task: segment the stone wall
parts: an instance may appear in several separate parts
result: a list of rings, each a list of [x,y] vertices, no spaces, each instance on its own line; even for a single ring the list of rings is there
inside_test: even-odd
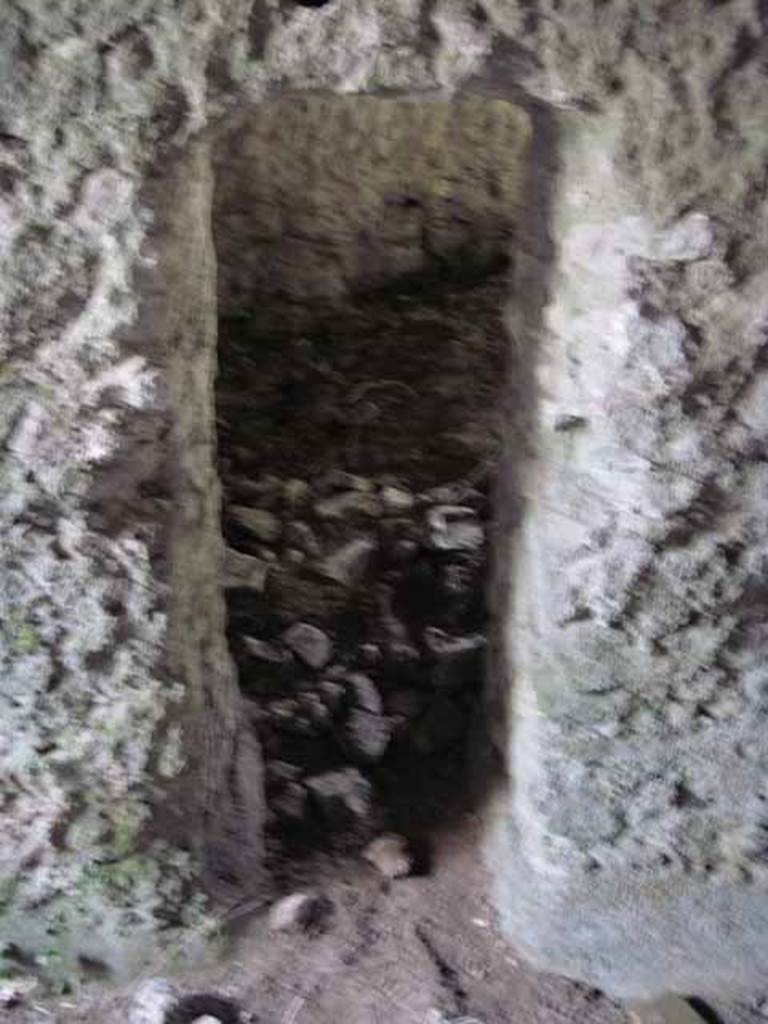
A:
[[[507,745],[512,785],[495,810],[499,842],[492,854],[509,931],[544,965],[590,978],[612,991],[632,996],[662,990],[709,992],[764,983],[762,940],[767,924],[765,662],[766,330],[768,323],[765,178],[768,109],[762,100],[766,23],[764,5],[748,3],[557,4],[541,2],[519,11],[504,3],[487,5],[500,29],[514,42],[528,90],[551,104],[559,137],[557,186],[551,196],[549,224],[555,260],[538,268],[536,255],[521,271],[544,282],[549,292],[543,319],[524,288],[513,333],[525,351],[539,350],[534,380],[539,402],[529,422],[532,456],[518,472],[525,512],[514,545],[508,648],[513,683]]]
[[[531,168],[531,230],[520,240],[514,337],[537,376],[524,382],[531,457],[512,482],[525,497],[509,594],[510,786],[493,807],[498,899],[512,936],[541,962],[626,994],[764,983],[762,947],[768,915],[764,876],[766,772],[764,656],[766,209],[765,5],[759,0],[613,0],[562,4],[557,0],[332,0],[320,9],[259,0],[79,4],[15,0],[4,12],[0,92],[0,204],[3,314],[0,412],[2,699],[2,938],[64,975],[95,952],[83,936],[102,935],[99,957],[125,967],[131,940],[147,944],[170,909],[187,903],[188,840],[152,847],[149,810],[160,806],[156,780],[179,774],[185,748],[175,727],[202,697],[201,680],[221,677],[219,721],[234,747],[234,702],[221,647],[173,656],[194,594],[177,586],[189,542],[175,529],[193,486],[207,491],[195,513],[202,537],[215,525],[209,452],[189,464],[168,495],[139,487],[175,448],[184,457],[199,440],[175,403],[172,365],[131,341],[147,285],[147,170],[234,104],[257,104],[275,89],[356,92],[472,89],[528,98],[539,139],[557,140],[557,156]],[[209,326],[199,322],[173,352],[200,339],[196,401],[206,394]],[[197,820],[207,801],[179,795],[179,808]],[[210,588],[215,549],[209,546],[197,571]],[[127,457],[128,486],[103,488]],[[217,599],[201,634],[215,637]]]
[[[200,874],[228,901],[259,884],[259,790],[256,754],[238,739],[237,702],[221,633],[221,604],[214,581],[218,544],[210,426],[214,296],[205,148],[174,164],[189,139],[235,104],[257,104],[278,81],[285,88],[336,90],[431,89],[457,81],[488,46],[488,38],[464,11],[447,12],[446,34],[439,46],[412,1],[334,3],[322,11],[270,2],[164,2],[39,5],[36,0],[18,0],[4,9],[0,91],[0,201],[3,330],[0,336],[0,528],[3,568],[0,577],[0,808],[0,937],[4,964],[36,958],[37,968],[62,984],[89,970],[125,973],[156,954],[156,942],[174,925],[194,924],[201,912]],[[241,788],[238,765],[255,781]]]

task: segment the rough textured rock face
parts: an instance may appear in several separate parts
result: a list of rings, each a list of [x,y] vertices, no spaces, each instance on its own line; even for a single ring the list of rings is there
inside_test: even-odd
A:
[[[690,992],[755,983],[762,970],[761,937],[768,921],[766,885],[765,572],[767,278],[765,177],[768,112],[762,100],[766,26],[764,4],[704,4],[600,4],[488,5],[501,29],[538,59],[527,78],[528,89],[559,107],[559,176],[551,201],[549,229],[555,248],[546,309],[523,308],[514,332],[524,350],[541,338],[536,373],[539,403],[531,422],[533,456],[519,474],[525,505],[514,558],[514,590],[508,636],[514,686],[507,739],[513,791],[502,800],[498,877],[511,931],[548,966],[589,975],[612,990],[631,994],[665,987]]]
[[[430,89],[459,80],[489,46],[489,35],[460,7],[436,5],[445,25],[439,46],[414,2],[333,4],[321,11],[273,3],[140,3],[129,10],[119,3],[42,5],[22,0],[4,12],[0,125],[0,221],[3,227],[0,508],[3,566],[0,588],[2,810],[0,932],[5,957],[36,955],[44,972],[69,979],[83,963],[128,971],[152,952],[160,924],[185,923],[197,913],[192,878],[202,863],[225,894],[258,883],[260,804],[257,761],[240,734],[237,696],[221,634],[221,601],[215,583],[220,549],[210,432],[213,304],[205,156],[192,153],[186,166],[143,189],[147,173],[233,102],[258,102],[272,85],[340,90]]]
[[[529,92],[541,149],[554,142],[558,151],[531,168],[531,229],[519,263],[514,339],[532,379],[524,380],[531,456],[509,483],[524,495],[507,622],[511,694],[507,747],[513,783],[494,808],[493,854],[508,930],[540,961],[627,994],[753,984],[761,975],[768,906],[766,887],[765,587],[766,209],[765,4],[758,0],[610,0],[600,4],[551,0],[333,0],[317,10],[275,0],[60,4],[18,0],[4,12],[0,90],[0,203],[3,329],[0,342],[1,738],[0,938],[64,975],[106,956],[117,971],[151,950],[160,919],[183,922],[195,862],[236,887],[243,883],[242,847],[258,861],[259,798],[230,767],[257,765],[240,732],[237,696],[220,634],[221,604],[214,582],[219,550],[210,429],[212,337],[203,263],[211,258],[204,228],[209,193],[204,158],[190,151],[186,171],[142,188],[150,168],[234,103],[258,103],[272,90],[447,91],[477,76],[477,88]],[[176,806],[189,826],[181,840],[168,807]],[[195,800],[172,783],[193,782]]]

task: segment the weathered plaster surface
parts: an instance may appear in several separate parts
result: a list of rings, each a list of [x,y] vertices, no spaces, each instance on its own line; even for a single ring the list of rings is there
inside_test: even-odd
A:
[[[524,351],[537,351],[537,407],[530,423],[533,455],[520,473],[525,505],[515,550],[508,640],[513,682],[508,735],[511,787],[496,813],[502,838],[493,854],[510,932],[545,965],[585,976],[624,995],[755,986],[765,979],[763,939],[768,922],[765,655],[766,350],[768,321],[765,172],[768,149],[768,108],[758,96],[764,85],[765,11],[759,4],[528,4],[524,13],[502,3],[488,5],[501,28],[539,61],[529,65],[528,88],[558,108],[560,170],[551,199],[549,229],[555,252],[544,315],[522,305],[513,329]]]

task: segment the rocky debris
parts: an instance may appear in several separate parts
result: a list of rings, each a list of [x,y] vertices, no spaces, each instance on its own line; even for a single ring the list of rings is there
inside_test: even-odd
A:
[[[351,702],[353,706],[377,715],[381,714],[383,710],[383,705],[381,696],[373,681],[366,675],[362,673],[352,673],[347,676],[347,681]]]
[[[314,512],[320,519],[333,520],[343,519],[353,514],[369,517],[376,517],[382,514],[382,506],[380,500],[373,494],[362,491],[348,491],[319,500],[314,504]]]
[[[294,654],[310,667],[316,670],[322,669],[330,662],[333,651],[333,647],[330,637],[316,626],[303,622],[297,622],[283,634],[283,641],[292,650]]]
[[[357,768],[346,768],[341,770],[327,772],[308,779],[306,785],[318,809],[328,824],[335,829],[367,823],[371,815],[372,786]]]
[[[353,708],[350,712],[346,723],[344,736],[347,748],[352,758],[366,762],[372,762],[380,759],[386,750],[389,742],[392,730],[391,723],[380,714],[376,714],[359,708]]]
[[[474,510],[467,506],[449,505],[438,505],[430,508],[427,514],[430,542],[433,548],[444,551],[475,551],[481,548],[485,541],[485,533],[475,514]]]
[[[370,538],[362,537],[353,539],[335,550],[320,564],[319,570],[322,575],[345,586],[357,586],[363,579],[370,564],[371,558],[376,548],[376,543]]]
[[[408,876],[413,869],[413,859],[410,852],[408,841],[402,836],[392,833],[377,837],[363,850],[363,857],[377,869],[384,877],[392,879]]]
[[[128,1010],[128,1024],[165,1024],[171,1012],[178,1002],[179,997],[176,989],[167,981],[163,979],[148,979],[141,984],[133,995]]]
[[[468,694],[477,692],[482,680],[482,593],[485,536],[481,520],[483,494],[464,484],[450,484],[417,493],[396,477],[367,478],[334,469],[311,482],[261,476],[252,492],[225,515],[266,545],[259,558],[231,550],[239,584],[257,567],[262,590],[269,571],[270,609],[263,619],[249,611],[236,619],[234,648],[247,688],[246,710],[263,746],[270,827],[283,837],[315,832],[353,842],[366,840],[378,814],[371,778],[392,753],[424,759],[462,756],[457,742],[467,727]],[[254,508],[255,494],[264,495],[264,504]]]
[[[267,786],[279,786],[289,782],[298,780],[301,776],[301,769],[297,766],[290,763],[276,759],[268,761],[265,770],[265,777]]]
[[[235,550],[228,547],[225,552],[222,583],[225,589],[246,589],[255,591],[260,593],[264,591],[270,566],[267,561]]]
[[[286,505],[290,508],[296,508],[305,502],[308,498],[311,492],[309,484],[305,481],[294,478],[284,482],[283,487],[283,495]]]
[[[316,483],[315,488],[320,495],[326,495],[341,492],[356,491],[362,493],[371,493],[374,489],[374,485],[370,480],[340,469],[333,469],[325,473]]]
[[[243,645],[249,656],[256,660],[277,665],[292,661],[292,656],[290,652],[280,648],[273,644],[258,638],[247,636],[242,636],[241,639]]]
[[[408,491],[404,489],[390,485],[382,487],[379,493],[384,507],[387,511],[394,512],[403,512],[410,511],[416,504],[414,496]]]
[[[269,927],[272,932],[313,931],[322,927],[333,913],[333,904],[329,898],[320,894],[309,892],[296,892],[282,898],[273,905],[269,914]]]
[[[278,503],[280,495],[280,482],[278,478],[270,476],[254,479],[244,476],[233,476],[227,473],[226,480],[226,493],[240,502],[257,505],[261,508],[272,508]]]
[[[255,508],[239,505],[228,506],[227,513],[232,520],[257,539],[268,544],[274,543],[279,539],[282,532],[282,525],[277,516],[265,509]]]
[[[339,683],[332,680],[322,680],[318,687],[319,694],[325,705],[331,713],[335,713],[342,705],[345,695],[345,687]]]
[[[322,557],[322,548],[312,527],[305,522],[298,520],[287,523],[285,531],[285,539],[287,544],[303,552],[307,555],[316,558]]]

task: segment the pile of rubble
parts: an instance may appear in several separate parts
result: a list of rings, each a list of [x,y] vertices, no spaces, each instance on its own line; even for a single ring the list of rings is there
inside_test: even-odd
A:
[[[487,496],[467,484],[454,483],[416,492],[394,477],[365,478],[335,469],[310,480],[248,475],[257,454],[235,447],[222,462],[225,534],[228,545],[224,570],[229,612],[230,639],[250,717],[265,754],[267,795],[272,827],[281,838],[309,844],[359,845],[392,819],[392,785],[386,784],[397,768],[399,785],[408,787],[403,765],[428,776],[438,762],[461,761],[481,682],[485,619],[483,595],[486,553]]]

